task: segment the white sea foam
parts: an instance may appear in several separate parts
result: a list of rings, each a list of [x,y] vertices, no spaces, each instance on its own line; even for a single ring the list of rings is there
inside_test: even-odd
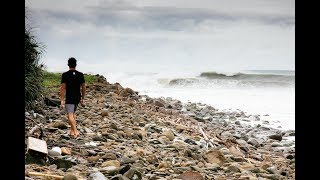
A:
[[[208,104],[220,110],[229,110],[233,111],[239,109],[249,114],[260,115],[260,121],[255,123],[261,123],[264,121],[269,121],[269,126],[281,129],[295,129],[295,106],[294,71],[249,71],[253,74],[257,74],[257,77],[252,78],[252,75],[248,76],[249,70],[242,77],[233,79],[229,77],[237,73],[223,73],[229,76],[226,78],[208,78],[200,77],[201,72],[170,72],[130,73],[117,73],[113,72],[104,74],[109,82],[113,83],[118,82],[125,87],[129,87],[141,93],[139,94],[145,94],[151,97],[170,97],[181,100],[183,102],[199,102]],[[269,76],[261,78],[260,74],[272,74]],[[272,75],[285,75],[283,77]],[[243,77],[250,77],[250,79],[244,79]]]

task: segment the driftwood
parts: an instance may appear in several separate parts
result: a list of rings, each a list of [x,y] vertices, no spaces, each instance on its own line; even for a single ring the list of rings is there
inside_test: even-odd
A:
[[[200,126],[201,125],[198,126],[200,131],[202,134],[204,138],[211,146],[212,147],[214,147],[212,140],[209,139],[203,130]]]
[[[51,98],[45,97],[44,101],[47,106],[59,107],[61,103],[60,99]]]
[[[30,137],[37,129],[39,129],[40,126],[39,125],[35,125],[34,127],[30,129],[29,134]]]
[[[64,176],[54,175],[49,174],[45,174],[37,172],[28,172],[27,175],[39,176],[50,177],[61,180],[61,178],[62,180]]]

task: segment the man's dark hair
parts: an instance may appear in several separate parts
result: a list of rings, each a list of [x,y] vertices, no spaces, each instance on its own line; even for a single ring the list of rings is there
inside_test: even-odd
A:
[[[71,68],[75,68],[77,64],[77,60],[74,58],[72,57],[68,59],[68,66]]]

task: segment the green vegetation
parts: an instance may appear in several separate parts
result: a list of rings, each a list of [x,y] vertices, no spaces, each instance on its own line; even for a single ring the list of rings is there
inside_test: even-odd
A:
[[[59,92],[59,89],[61,81],[61,77],[62,73],[56,73],[44,71],[44,76],[43,87],[47,88],[46,89],[46,92],[52,91],[55,92]],[[92,83],[92,82],[96,81],[96,76],[94,75],[84,74],[85,81],[87,85]]]
[[[43,52],[44,48],[44,46],[39,43],[39,42],[32,33],[31,29],[26,26],[25,31],[25,109],[27,110],[31,109],[35,107],[37,101],[41,99],[43,91],[42,83],[43,81],[43,65],[44,64],[40,63],[40,58]]]
[[[91,84],[91,83],[96,81],[97,79],[98,78],[94,75],[84,74],[84,76],[86,84]]]
[[[61,73],[54,73],[45,71],[44,73],[44,77],[43,86],[46,88],[58,87],[60,85],[61,79]]]

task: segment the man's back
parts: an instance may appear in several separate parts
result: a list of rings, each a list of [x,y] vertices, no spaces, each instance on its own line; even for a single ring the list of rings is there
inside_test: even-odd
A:
[[[61,83],[66,83],[66,104],[78,104],[81,98],[80,88],[81,84],[85,82],[83,73],[80,72],[76,70],[70,70],[68,71],[63,73]]]

